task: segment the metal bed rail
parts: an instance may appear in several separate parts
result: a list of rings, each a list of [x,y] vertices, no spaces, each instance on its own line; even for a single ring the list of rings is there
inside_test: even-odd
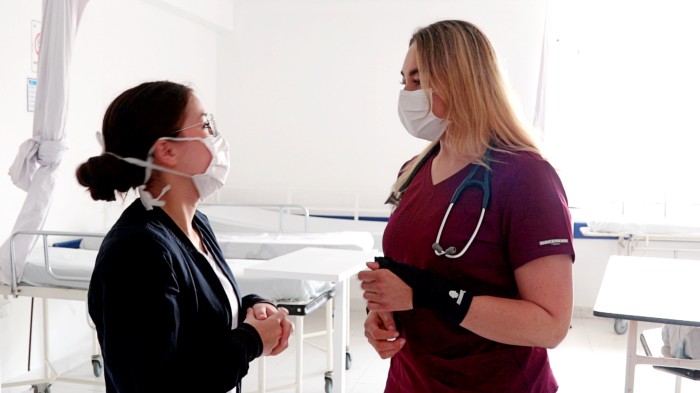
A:
[[[15,232],[11,235],[10,246],[10,261],[12,278],[11,287],[12,295],[16,298],[19,296],[18,291],[19,282],[17,275],[15,244],[15,239],[20,236],[36,236],[41,238],[42,242],[44,261],[44,265],[47,272],[54,279],[62,281],[70,281],[89,282],[89,278],[83,277],[62,275],[55,273],[49,255],[48,237],[55,236],[78,238],[89,237],[102,238],[106,235],[102,233],[78,232],[50,231],[39,230],[35,231],[19,231]]]
[[[627,255],[631,255],[635,251],[649,251],[672,252],[674,258],[678,259],[678,254],[682,252],[693,253],[700,253],[700,248],[693,248],[669,246],[667,247],[661,246],[657,243],[677,243],[679,244],[700,243],[700,235],[695,237],[689,236],[655,235],[650,234],[642,235],[627,234],[624,239],[620,237],[620,243],[623,247]],[[655,247],[652,243],[657,244]]]
[[[652,251],[673,252],[676,259],[679,252],[700,252],[700,248],[682,248],[671,246],[666,247],[658,246],[658,243],[700,244],[700,233],[696,234],[636,234],[625,232],[593,232],[587,227],[581,227],[581,233],[586,237],[593,238],[612,239],[617,238],[618,245],[624,251],[625,255],[630,255],[635,251]],[[652,247],[652,243],[657,245]]]
[[[251,204],[207,203],[201,203],[200,206],[204,207],[208,206],[217,207],[215,206],[250,208],[273,209],[277,209],[279,214],[278,228],[280,232],[284,232],[284,220],[285,214],[291,214],[291,212],[296,211],[301,212],[304,218],[304,232],[308,232],[308,224],[310,216],[309,209],[301,205],[291,204]]]

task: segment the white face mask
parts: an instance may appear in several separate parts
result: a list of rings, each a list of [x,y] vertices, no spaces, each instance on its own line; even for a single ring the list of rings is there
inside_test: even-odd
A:
[[[223,187],[226,181],[229,171],[230,166],[229,153],[229,145],[221,134],[216,136],[210,136],[203,139],[199,138],[194,138],[201,141],[209,149],[212,159],[205,173],[193,175],[192,180],[199,194],[201,202]],[[177,138],[181,140],[186,138]]]
[[[191,178],[195,187],[199,194],[200,202],[218,190],[224,185],[229,171],[229,148],[228,144],[221,134],[204,138],[188,137],[179,138],[171,137],[167,137],[159,138],[159,140],[186,141],[198,141],[202,143],[207,147],[211,154],[212,158],[208,167],[204,173],[200,174],[191,175],[162,166],[153,163],[153,147],[149,150],[146,161],[137,158],[129,157],[121,157],[112,153],[106,153],[132,164],[146,168],[144,183],[138,188],[143,205],[147,210],[151,210],[155,206],[164,206],[165,202],[159,200],[166,192],[170,190],[170,185],[166,185],[158,196],[154,198],[145,188],[145,186],[151,176],[153,169],[178,175]]]
[[[430,110],[430,102],[426,93],[431,96],[432,92],[430,88],[426,91],[420,89],[412,91],[401,90],[398,102],[398,111],[400,119],[406,129],[412,136],[429,141],[435,141],[439,139],[445,131],[449,123],[448,121],[436,117]]]

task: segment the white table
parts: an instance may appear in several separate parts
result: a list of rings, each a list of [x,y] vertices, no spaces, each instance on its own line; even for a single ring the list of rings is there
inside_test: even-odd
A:
[[[360,271],[366,269],[366,261],[374,261],[375,252],[321,248],[306,248],[275,258],[261,262],[245,269],[245,275],[252,277],[268,277],[293,279],[326,281],[335,283],[333,351],[333,392],[345,393],[345,374],[346,360],[345,349],[347,345],[349,288],[347,284],[348,279],[354,276]],[[297,383],[297,391],[301,391],[301,384]],[[302,348],[300,344],[297,349],[301,354]]]
[[[624,319],[630,321],[628,330],[625,392],[633,392],[635,368],[636,364],[642,364],[700,369],[700,360],[693,360],[645,356],[637,354],[638,344],[638,321],[700,326],[700,309],[696,305],[698,294],[697,280],[700,275],[700,261],[675,259],[627,256],[611,256],[597,297],[593,312],[595,316]]]

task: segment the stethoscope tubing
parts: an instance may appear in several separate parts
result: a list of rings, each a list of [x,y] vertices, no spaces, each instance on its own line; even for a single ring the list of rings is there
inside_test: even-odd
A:
[[[475,165],[454,192],[439,228],[436,239],[432,246],[434,251],[437,256],[444,256],[451,259],[461,258],[469,248],[475,239],[484,219],[486,210],[490,201],[490,169],[489,167],[491,152],[489,148],[484,155],[484,163]],[[439,244],[445,226],[448,218],[454,205],[458,200],[464,190],[471,186],[477,186],[483,191],[482,205],[480,216],[474,231],[463,249],[456,255],[456,247],[452,246],[445,249]],[[397,191],[391,193],[386,202],[391,204],[397,206],[401,198],[401,196],[420,169],[427,161],[439,148],[439,144],[436,144],[421,160],[413,170],[409,177]],[[477,172],[482,166],[484,169],[484,175],[482,180],[473,179]]]
[[[465,254],[473,242],[482,224],[490,199],[490,177],[489,168],[484,165],[484,176],[482,180],[473,179],[481,165],[476,165],[468,174],[460,185],[455,191],[451,199],[442,221],[435,241],[432,247],[437,256],[444,256],[451,259],[459,258]],[[440,245],[441,238],[444,227],[454,205],[458,200],[464,190],[471,186],[475,186],[480,187],[483,193],[481,213],[475,229],[464,248],[455,256],[456,248],[452,246],[445,249]],[[488,150],[485,156],[487,165],[490,161],[490,153]]]
[[[449,253],[449,249],[454,249],[454,247],[450,247],[449,246],[447,250],[443,250],[439,245],[440,238],[451,209],[454,204],[455,203],[451,203],[448,208],[442,222],[435,242],[433,246],[434,251],[437,256],[444,256],[448,258],[453,259],[459,258],[464,255],[469,248],[473,241],[474,241],[482,223],[485,215],[486,208],[482,207],[479,220],[478,221],[475,229],[472,235],[465,246],[460,253],[456,255]]]

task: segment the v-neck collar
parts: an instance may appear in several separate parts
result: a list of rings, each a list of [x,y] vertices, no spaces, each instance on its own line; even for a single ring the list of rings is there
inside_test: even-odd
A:
[[[424,168],[425,172],[424,177],[426,184],[433,188],[440,187],[446,184],[450,184],[454,179],[458,177],[463,180],[467,172],[466,171],[470,170],[473,166],[478,164],[473,163],[469,163],[465,166],[446,178],[437,183],[433,182],[432,169],[433,162],[436,156],[437,158],[437,152],[425,163]]]

